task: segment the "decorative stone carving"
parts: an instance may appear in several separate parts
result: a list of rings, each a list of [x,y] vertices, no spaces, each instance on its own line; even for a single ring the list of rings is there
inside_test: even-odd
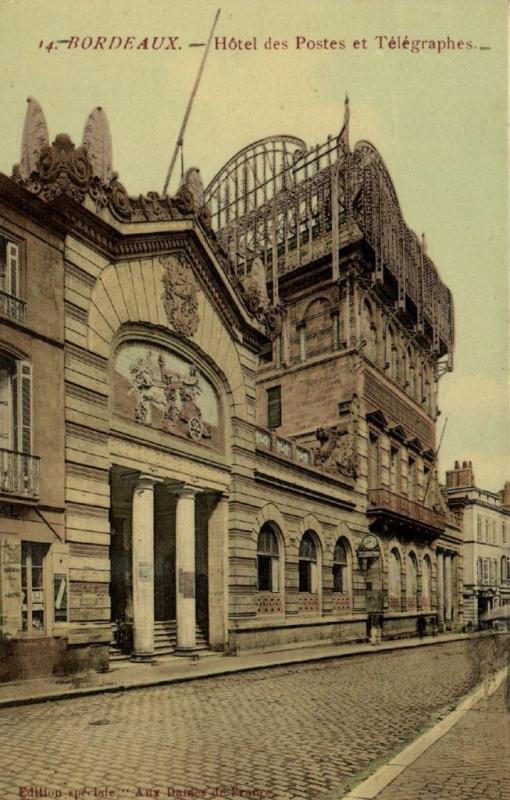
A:
[[[319,428],[316,432],[316,437],[320,443],[314,454],[315,465],[320,467],[326,471],[334,474],[339,473],[352,477],[357,477],[357,457],[355,449],[354,438],[353,434],[341,431],[336,428]]]
[[[299,612],[314,612],[318,613],[320,611],[320,607],[319,598],[317,594],[307,594],[299,593]]]
[[[110,130],[107,118],[104,110],[100,107],[96,107],[89,115],[85,124],[83,135],[82,144],[87,153],[91,166],[93,175],[98,178],[101,184],[108,184],[112,176],[112,143]]]
[[[19,167],[19,172],[23,180],[27,180],[30,176],[32,172],[36,171],[37,166],[41,152],[49,145],[49,137],[48,130],[44,114],[38,102],[33,98],[27,98],[28,105],[24,125],[22,137],[21,156]]]
[[[199,169],[196,167],[191,167],[185,173],[182,179],[175,201],[178,208],[185,215],[192,214],[196,215],[201,221],[209,227],[211,218],[209,209],[205,202],[205,191]]]
[[[149,427],[158,427],[168,432],[187,437],[195,441],[211,439],[212,432],[217,431],[218,425],[217,403],[211,386],[202,379],[195,365],[162,351],[158,353],[135,346],[128,346],[117,360],[115,372],[129,381],[123,393],[129,397],[123,399],[123,405],[132,419],[133,411],[136,422]],[[114,407],[117,414],[121,410],[117,402]],[[132,400],[127,399],[134,396],[134,410]]]
[[[252,263],[250,275],[245,277],[242,282],[244,290],[246,294],[246,300],[248,308],[252,314],[258,317],[263,316],[269,305],[266,280],[266,271],[263,263],[260,258],[255,258]]]
[[[268,614],[283,613],[283,604],[280,594],[270,593],[257,596],[257,613],[264,614]]]
[[[194,214],[206,227],[210,227],[210,213],[205,200],[204,188],[199,170],[195,167],[187,170],[176,198],[162,197],[156,191],[131,199],[112,168],[112,147],[110,130],[105,112],[100,106],[93,110],[85,123],[82,146],[76,148],[67,134],[59,134],[51,146],[43,111],[35,99],[29,98],[23,134],[20,164],[14,166],[12,178],[47,202],[63,196],[82,204],[88,195],[94,203],[97,212],[106,207],[114,218],[124,221],[152,221],[177,219]]]
[[[352,610],[352,599],[351,595],[334,593],[333,596],[333,609],[336,611],[348,611]]]
[[[177,333],[186,336],[191,336],[196,332],[199,323],[197,295],[198,287],[191,268],[185,261],[174,256],[166,256],[159,259],[164,268],[163,283],[164,291],[162,296],[166,315],[169,323]]]

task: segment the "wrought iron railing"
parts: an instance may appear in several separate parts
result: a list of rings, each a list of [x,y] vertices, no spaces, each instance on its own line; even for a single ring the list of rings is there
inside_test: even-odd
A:
[[[0,290],[0,314],[7,316],[20,322],[24,322],[26,318],[26,305],[25,301],[19,298]]]
[[[368,510],[375,509],[379,509],[393,513],[435,528],[444,529],[446,521],[446,516],[441,512],[431,509],[404,496],[393,492],[385,488],[376,488],[368,491]]]
[[[4,449],[0,449],[0,494],[18,496],[33,499],[39,498],[39,458],[31,455]]]

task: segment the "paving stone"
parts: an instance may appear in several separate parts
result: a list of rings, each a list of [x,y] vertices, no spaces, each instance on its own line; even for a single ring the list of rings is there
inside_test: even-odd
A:
[[[469,644],[462,640],[433,647],[389,652],[206,679],[196,682],[0,710],[0,773],[3,781],[2,798],[18,798],[20,785],[74,788],[105,785],[124,790],[115,800],[131,800],[139,786],[157,789],[167,798],[167,788],[209,788],[221,786],[265,790],[270,800],[319,797],[346,783],[377,760],[388,756],[430,722],[433,715],[456,703],[480,679],[479,664],[469,657]],[[478,777],[478,761],[473,770],[465,759],[460,761],[465,775]],[[495,767],[488,770],[485,781],[500,780]],[[475,721],[484,719],[483,708],[469,714]],[[429,772],[421,776],[424,788],[434,773]],[[403,793],[389,800],[415,800]],[[490,735],[495,749],[502,738]],[[506,715],[499,713],[500,725],[505,725]],[[453,753],[447,763],[456,763]]]

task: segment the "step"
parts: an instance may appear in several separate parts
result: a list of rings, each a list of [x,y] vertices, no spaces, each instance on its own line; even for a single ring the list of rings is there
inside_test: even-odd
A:
[[[172,655],[175,650],[177,642],[177,625],[176,620],[166,620],[164,621],[155,621],[154,626],[154,649],[157,656],[163,656]],[[129,660],[130,656],[122,652],[115,643],[113,636],[116,625],[112,624],[112,639],[110,645],[110,662],[121,662]],[[207,651],[209,648],[206,634],[201,625],[197,624],[196,629],[196,649],[199,651]]]

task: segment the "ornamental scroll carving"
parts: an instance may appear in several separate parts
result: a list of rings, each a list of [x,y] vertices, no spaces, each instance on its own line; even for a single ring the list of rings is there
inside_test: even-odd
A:
[[[185,336],[192,336],[197,330],[199,323],[197,295],[198,287],[191,268],[185,261],[174,256],[167,256],[159,259],[164,268],[163,281],[164,290],[162,296],[165,312],[170,326],[178,333]]]
[[[319,428],[316,432],[316,437],[320,443],[314,454],[315,465],[320,467],[325,471],[333,474],[338,473],[353,477],[357,477],[357,456],[355,446],[354,435],[351,433],[343,432],[336,428]]]
[[[210,216],[199,171],[196,167],[187,170],[176,197],[162,196],[155,192],[130,198],[112,167],[112,142],[107,118],[103,108],[97,107],[89,115],[85,123],[81,147],[75,147],[68,134],[59,134],[51,145],[43,111],[35,99],[29,98],[23,133],[21,158],[20,163],[14,166],[12,176],[14,180],[49,203],[59,197],[66,197],[82,205],[88,196],[95,205],[96,213],[105,208],[118,220],[135,222],[179,219],[185,216],[194,215],[206,228],[210,228]]]

